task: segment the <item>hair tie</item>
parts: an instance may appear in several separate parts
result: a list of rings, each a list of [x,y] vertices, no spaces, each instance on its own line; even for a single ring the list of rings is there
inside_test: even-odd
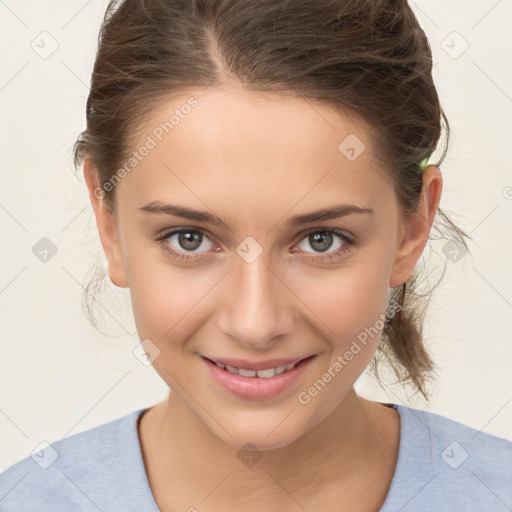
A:
[[[430,165],[428,162],[428,157],[425,157],[420,163],[418,166],[418,170],[421,174],[424,170],[424,169]]]
[[[426,157],[419,163],[418,167],[418,171],[421,172],[422,172],[426,169],[424,168],[427,167],[431,164],[428,163],[428,157]]]

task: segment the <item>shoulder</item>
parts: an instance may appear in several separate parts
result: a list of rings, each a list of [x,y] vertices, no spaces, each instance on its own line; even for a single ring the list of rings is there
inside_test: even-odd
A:
[[[136,423],[142,410],[137,410],[125,416],[77,434],[49,443],[44,443],[39,451],[17,462],[0,474],[0,508],[3,512],[33,510],[67,511],[72,510],[113,510],[118,509],[133,510],[133,501],[129,503],[128,498],[138,500],[147,490],[139,482],[128,493],[131,466],[140,471],[143,466],[138,443]],[[140,481],[140,474],[130,476]],[[109,503],[117,505],[109,509]]]
[[[459,422],[438,414],[407,407],[411,425],[416,424],[416,430],[423,429],[428,430],[430,445],[430,454],[436,456],[437,461],[441,467],[447,466],[455,470],[469,462],[468,467],[479,472],[499,479],[503,476],[508,477],[507,488],[512,487],[512,441],[486,433],[482,430],[478,430]]]
[[[512,506],[512,441],[483,432],[439,414],[399,405],[394,405],[401,418],[401,435],[397,465],[390,492],[390,499],[395,507],[400,502],[404,507],[403,512],[421,509],[425,507],[442,511],[449,510],[508,511]]]

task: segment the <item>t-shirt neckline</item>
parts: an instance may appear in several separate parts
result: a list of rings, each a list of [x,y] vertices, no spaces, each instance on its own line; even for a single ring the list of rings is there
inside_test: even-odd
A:
[[[146,510],[150,512],[160,512],[150,486],[144,463],[141,444],[138,431],[138,424],[141,417],[150,407],[137,409],[127,416],[127,421],[119,423],[114,434],[115,449],[122,462],[121,467],[132,467],[130,474],[134,477],[132,481],[126,482],[131,492],[138,500],[136,508]],[[400,417],[400,430],[399,449],[394,472],[390,486],[384,502],[378,512],[388,512],[387,508],[395,499],[400,492],[399,483],[403,478],[404,468],[413,464],[414,458],[421,456],[414,452],[420,450],[428,440],[425,432],[425,439],[415,439],[414,445],[408,444],[409,422],[407,414],[409,408],[398,404],[377,402],[382,405],[396,410]],[[418,467],[418,471],[427,474],[428,468]],[[126,478],[126,474],[119,474],[120,478]],[[128,438],[128,443],[122,442]]]

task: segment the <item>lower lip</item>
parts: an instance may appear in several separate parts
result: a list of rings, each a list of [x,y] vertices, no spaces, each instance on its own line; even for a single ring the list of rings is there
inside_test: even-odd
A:
[[[230,372],[217,366],[216,364],[203,357],[202,358],[213,377],[223,388],[242,398],[256,400],[263,400],[271,398],[278,395],[295,383],[305,371],[315,357],[314,355],[300,362],[292,369],[284,372],[271,378],[245,377]]]

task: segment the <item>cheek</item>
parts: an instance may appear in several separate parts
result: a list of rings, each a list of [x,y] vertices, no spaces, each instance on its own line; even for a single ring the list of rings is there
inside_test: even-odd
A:
[[[314,321],[317,333],[321,332],[324,339],[325,358],[315,377],[311,379],[309,388],[303,390],[307,397],[314,399],[319,415],[329,414],[366,369],[376,351],[384,325],[384,318],[388,295],[388,291],[381,267],[377,265],[356,265],[352,267],[326,273],[326,277],[320,279],[318,274],[302,279],[297,295],[308,299],[303,301],[314,314],[308,316]],[[323,393],[324,386],[329,390]],[[317,394],[322,398],[316,399]]]
[[[373,326],[386,308],[388,289],[386,278],[381,266],[357,263],[343,268],[319,273],[318,271],[306,273],[302,273],[300,279],[295,279],[295,284],[293,288],[306,306],[317,317],[319,325],[323,324],[326,334],[331,339],[346,340],[357,335],[367,327]]]
[[[133,311],[138,333],[141,338],[154,339],[156,344],[163,345],[165,340],[180,339],[188,337],[195,328],[199,329],[196,324],[201,324],[198,317],[208,300],[208,296],[223,275],[218,271],[206,271],[202,272],[191,268],[180,268],[154,261],[151,265],[138,265],[136,261],[132,261],[129,274],[130,291]]]
[[[133,272],[130,290],[132,299],[132,307],[137,331],[140,340],[150,340],[153,345],[143,345],[158,356],[151,362],[155,370],[171,389],[179,388],[182,378],[175,379],[191,361],[191,353],[184,354],[183,349],[189,340],[194,340],[194,334],[200,331],[207,321],[201,314],[208,290],[215,285],[211,278],[202,280],[177,269],[170,270],[171,267],[153,265],[139,274]]]

